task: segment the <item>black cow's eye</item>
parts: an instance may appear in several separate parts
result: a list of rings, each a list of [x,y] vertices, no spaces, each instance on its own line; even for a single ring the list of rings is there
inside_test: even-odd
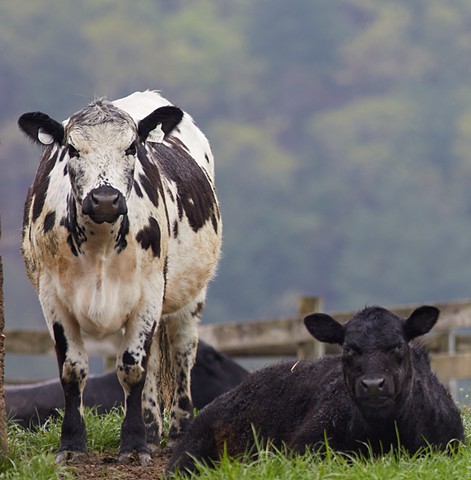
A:
[[[395,359],[399,361],[403,359],[404,357],[404,349],[402,345],[398,345],[394,347],[392,347],[389,351],[390,355],[392,355]]]
[[[343,353],[342,357],[344,361],[345,362],[350,365],[352,365],[361,353],[357,348],[351,346],[345,345],[343,347]]]
[[[67,147],[68,149],[68,154],[70,158],[79,157],[80,155],[77,149],[70,144],[69,143]]]
[[[134,142],[125,150],[125,154],[128,156],[134,156],[136,153],[137,149],[136,142]]]

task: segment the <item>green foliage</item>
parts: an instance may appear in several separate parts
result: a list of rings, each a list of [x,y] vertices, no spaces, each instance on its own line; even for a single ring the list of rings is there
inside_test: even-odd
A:
[[[154,88],[190,112],[208,136],[215,152],[217,185],[225,223],[223,261],[209,291],[205,321],[230,321],[292,314],[298,294],[322,294],[328,309],[359,308],[366,303],[398,303],[448,300],[470,296],[471,272],[468,263],[471,233],[471,156],[471,91],[468,80],[469,72],[471,6],[464,0],[445,2],[437,0],[292,0],[168,2],[147,0],[131,3],[120,0],[71,2],[6,0],[0,6],[0,42],[3,46],[0,79],[2,98],[0,203],[3,233],[7,327],[25,328],[43,325],[37,301],[26,280],[19,252],[22,204],[38,163],[38,151],[25,143],[14,122],[23,111],[42,109],[60,121],[96,95],[121,96],[136,90]]]

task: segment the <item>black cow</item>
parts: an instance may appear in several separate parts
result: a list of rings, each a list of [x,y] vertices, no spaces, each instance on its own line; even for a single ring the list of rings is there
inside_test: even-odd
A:
[[[200,340],[198,345],[196,361],[191,373],[192,384],[191,389],[194,404],[197,409],[201,409],[218,396],[236,386],[248,376],[248,372],[228,357],[204,342]],[[57,415],[57,409],[64,408],[64,396],[60,380],[57,379],[30,385],[10,385],[5,387],[6,408],[8,416],[26,428],[33,425],[42,424],[51,416]],[[115,372],[111,371],[100,375],[90,375],[84,390],[84,405],[90,407],[96,407],[98,413],[106,413],[114,406],[123,404],[123,391]]]
[[[342,354],[323,358],[315,361],[285,362],[256,372],[234,389],[214,401],[200,412],[191,428],[176,449],[169,463],[169,470],[194,471],[194,458],[205,461],[216,461],[226,445],[229,456],[235,456],[254,446],[254,428],[262,441],[269,439],[277,446],[284,444],[293,451],[322,450],[327,439],[332,450],[379,454],[401,445],[412,453],[429,444],[443,450],[454,439],[463,440],[464,434],[460,413],[449,394],[431,370],[428,355],[422,346],[410,341],[428,332],[438,319],[439,310],[433,307],[424,306],[416,309],[406,321],[379,307],[369,307],[357,314],[343,326],[330,316],[318,313],[307,316],[304,321],[309,332],[319,341],[342,345]]]

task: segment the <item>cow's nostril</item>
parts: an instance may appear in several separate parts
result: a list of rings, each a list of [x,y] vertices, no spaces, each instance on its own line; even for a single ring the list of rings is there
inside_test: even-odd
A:
[[[91,193],[91,202],[94,208],[95,206],[95,208],[99,205],[99,201],[98,199],[94,193]]]
[[[375,377],[373,378],[366,378],[361,380],[361,385],[364,391],[368,395],[379,395],[383,394],[386,388],[386,380],[382,377]]]

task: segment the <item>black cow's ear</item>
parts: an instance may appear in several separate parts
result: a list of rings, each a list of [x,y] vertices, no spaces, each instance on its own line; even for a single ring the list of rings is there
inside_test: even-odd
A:
[[[64,129],[63,125],[42,112],[30,112],[24,114],[19,118],[18,123],[21,130],[33,141],[41,145],[49,145],[55,142],[62,145],[64,141]]]
[[[414,310],[404,324],[404,332],[408,341],[425,334],[429,332],[435,324],[437,322],[440,312],[438,308],[431,306],[421,306]]]
[[[176,126],[180,123],[183,117],[183,111],[177,107],[173,106],[165,106],[157,109],[139,122],[138,127],[138,134],[141,140],[144,141],[149,140],[158,143],[162,141],[163,137],[171,133]]]
[[[344,331],[344,327],[329,315],[321,313],[315,313],[304,317],[304,324],[313,337],[322,342],[342,345],[343,343],[345,334]]]

